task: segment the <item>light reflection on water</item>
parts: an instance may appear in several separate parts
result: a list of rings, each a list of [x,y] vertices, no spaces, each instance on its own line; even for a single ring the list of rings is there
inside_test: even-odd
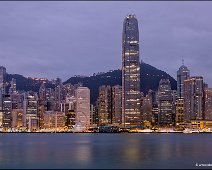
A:
[[[34,134],[0,134],[0,168],[82,168],[155,168],[196,168],[195,163],[212,163],[212,159],[210,159],[212,151],[212,134],[196,134],[192,135],[180,134],[73,134],[69,133],[59,134]]]

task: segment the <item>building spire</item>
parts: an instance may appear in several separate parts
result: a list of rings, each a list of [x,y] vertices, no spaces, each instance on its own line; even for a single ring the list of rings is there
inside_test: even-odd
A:
[[[184,65],[184,58],[182,56],[182,65]]]

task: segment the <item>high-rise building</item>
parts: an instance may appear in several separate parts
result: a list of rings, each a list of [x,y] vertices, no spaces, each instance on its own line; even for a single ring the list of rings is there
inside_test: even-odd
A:
[[[203,118],[203,104],[204,106],[203,98],[204,94],[203,81],[203,77],[199,76],[194,76],[196,77],[190,77],[189,79],[185,80],[184,81],[184,121],[189,122],[192,120],[202,120]]]
[[[86,87],[78,87],[76,91],[76,123],[79,124],[84,127],[89,128],[90,124],[90,89]]]
[[[6,130],[12,127],[12,102],[11,95],[3,95],[3,126],[5,130]]]
[[[24,123],[29,131],[33,131],[38,130],[39,126],[38,109],[38,98],[37,93],[35,93],[31,91],[29,92],[27,92],[24,97],[23,105],[24,111],[24,115],[26,122]]]
[[[13,109],[12,112],[12,128],[16,129],[17,130],[21,130],[21,128],[24,128],[24,120],[23,109]]]
[[[173,96],[171,88],[171,85],[169,79],[161,79],[159,83],[158,94],[158,114],[159,118],[158,120],[160,125],[169,125],[173,124]]]
[[[121,124],[122,122],[122,87],[119,85],[115,85],[117,86],[113,86],[112,89],[112,123],[115,124],[113,123],[117,124]]]
[[[152,117],[153,119],[152,112],[152,100],[151,96],[146,95],[148,96],[144,97],[142,97],[141,100],[141,111],[142,119],[143,123],[144,121],[148,122],[147,121],[150,123],[152,123]]]
[[[99,87],[99,110],[98,108],[99,114],[99,124],[102,125],[107,125],[112,123],[112,95],[111,86],[106,86],[104,85]]]
[[[212,120],[212,88],[206,88],[204,89],[205,95],[205,100],[204,98],[205,106],[205,111],[204,109],[205,113],[205,120]]]
[[[188,68],[183,64],[179,69],[177,72],[177,98],[183,98],[184,96],[184,80],[188,79],[190,76],[190,72]]]
[[[2,94],[5,94],[6,92],[6,68],[2,66],[0,66],[0,89],[2,92]]]
[[[16,93],[16,79],[12,78],[12,81],[10,83],[11,87],[9,89],[9,94],[11,94],[11,95],[15,93]]]
[[[184,121],[184,80],[188,79],[190,76],[190,72],[188,68],[183,64],[185,63],[182,63],[182,65],[177,72],[177,97],[175,106],[176,108],[176,115],[175,120],[176,124],[178,124]]]
[[[135,15],[129,15],[125,17],[123,24],[122,45],[122,121],[125,126],[137,125],[141,125],[140,104],[140,72],[139,51],[139,37],[138,22]]]

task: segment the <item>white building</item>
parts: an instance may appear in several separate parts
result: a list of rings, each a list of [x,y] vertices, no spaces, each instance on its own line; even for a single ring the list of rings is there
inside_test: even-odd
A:
[[[84,127],[87,128],[90,126],[90,89],[86,87],[78,87],[76,91],[76,124],[82,124],[80,125]]]

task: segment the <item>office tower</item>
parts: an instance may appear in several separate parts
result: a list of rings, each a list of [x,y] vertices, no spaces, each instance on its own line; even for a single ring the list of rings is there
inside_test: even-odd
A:
[[[46,101],[46,88],[44,83],[42,83],[39,89],[39,100],[44,101]]]
[[[81,125],[82,127],[89,128],[90,124],[90,89],[86,87],[78,87],[76,91],[76,123]]]
[[[71,127],[72,129],[76,122],[76,97],[72,95],[75,94],[73,93],[70,95],[69,93],[66,97],[65,102],[65,106],[63,105],[64,110],[63,111],[65,112],[66,120],[65,125],[70,129]]]
[[[173,97],[172,93],[171,86],[169,79],[161,79],[159,83],[158,94],[158,114],[159,118],[158,120],[160,125],[171,125],[173,122]]]
[[[23,103],[24,109],[24,116],[26,119],[26,121],[24,125],[26,125],[27,129],[30,131],[34,131],[38,130],[39,126],[38,109],[38,98],[37,93],[30,91],[25,94]]]
[[[188,68],[184,65],[184,64],[183,62],[182,65],[177,72],[177,91],[176,108],[176,115],[175,120],[177,124],[178,124],[184,121],[184,80],[188,79],[190,76],[190,72]]]
[[[175,120],[177,125],[182,122],[184,121],[184,99],[182,98],[178,98],[176,102],[176,120]]]
[[[176,123],[176,109],[177,95],[177,91],[176,90],[172,90],[172,120],[175,125]]]
[[[190,72],[188,68],[184,65],[184,62],[177,72],[177,97],[179,98],[183,98],[184,96],[184,80],[188,79],[190,76]]]
[[[3,125],[3,96],[1,90],[0,93],[0,129]]]
[[[24,118],[23,109],[13,109],[12,112],[12,128],[16,130],[22,130],[20,129],[24,128]]]
[[[2,97],[3,101],[3,128],[6,130],[10,129],[12,126],[12,112],[11,114],[12,110],[12,102],[11,95],[3,95],[3,99]]]
[[[199,76],[194,76],[196,77],[190,77],[189,79],[185,80],[184,81],[184,121],[189,122],[192,120],[199,120],[203,119],[203,95],[204,91],[203,86],[203,77]]]
[[[11,85],[9,89],[9,94],[11,95],[15,93],[16,93],[16,79],[12,78],[12,82],[11,80],[10,84]]]
[[[99,110],[98,108],[99,114],[99,124],[102,125],[107,125],[112,123],[112,95],[111,86],[106,86],[104,85],[99,87]]]
[[[138,22],[135,15],[129,15],[125,17],[123,24],[122,45],[122,121],[125,126],[138,125],[140,125],[141,121],[140,114],[140,73],[139,52],[139,37]]]
[[[204,98],[205,104],[205,120],[212,120],[212,88],[206,88],[204,89],[205,95],[205,100]]]
[[[97,98],[97,102],[96,100],[94,110],[94,114],[93,117],[94,115],[93,122],[94,120],[93,124],[100,125],[99,120],[99,98]]]
[[[151,123],[152,121],[152,101],[151,97],[147,95],[146,97],[142,97],[141,100],[141,117],[143,122],[147,122]]]
[[[18,93],[14,93],[11,95],[12,99],[12,109],[23,109],[23,106],[24,94]]]
[[[2,66],[0,66],[0,89],[3,95],[4,94],[6,93],[6,68]]]
[[[114,86],[112,88],[112,123],[115,124],[113,123],[117,124],[121,124],[122,122],[122,87],[118,85]]]
[[[157,96],[157,92],[150,89],[148,92],[148,97],[150,97],[152,104],[152,125],[158,125],[158,111]]]

